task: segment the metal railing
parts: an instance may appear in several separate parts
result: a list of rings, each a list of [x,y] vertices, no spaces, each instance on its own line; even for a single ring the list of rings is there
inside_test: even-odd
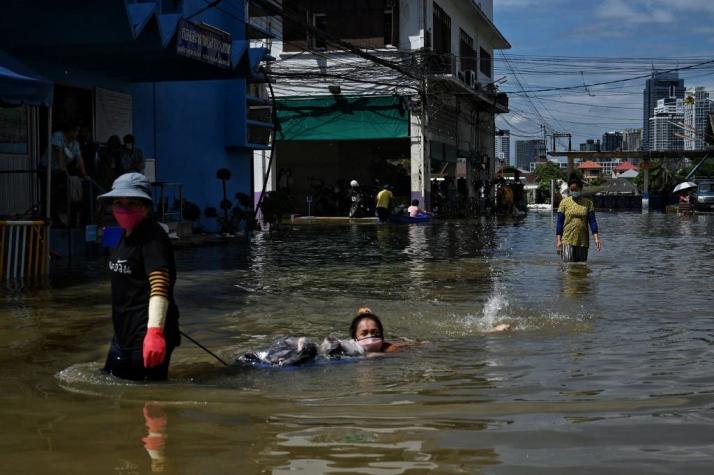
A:
[[[0,221],[0,280],[5,279],[9,280],[14,279],[34,278],[47,275],[49,270],[49,249],[48,242],[49,226],[43,221]]]

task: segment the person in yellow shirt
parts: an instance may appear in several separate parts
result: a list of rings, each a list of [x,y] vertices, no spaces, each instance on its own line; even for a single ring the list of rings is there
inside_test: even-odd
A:
[[[377,194],[376,199],[376,209],[378,218],[380,222],[386,222],[389,218],[393,200],[394,198],[392,193],[389,188],[389,185],[385,184],[382,190]]]
[[[556,249],[564,262],[587,262],[589,243],[588,224],[593,235],[597,251],[601,251],[601,244],[597,222],[595,218],[594,207],[592,200],[582,197],[582,182],[576,175],[572,175],[568,183],[570,195],[562,200],[558,209],[556,232]]]

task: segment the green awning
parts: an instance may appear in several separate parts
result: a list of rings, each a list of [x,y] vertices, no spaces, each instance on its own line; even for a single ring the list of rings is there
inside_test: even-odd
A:
[[[333,95],[324,97],[300,98],[284,98],[277,101],[277,111],[279,127],[277,135],[277,140],[292,141],[325,140],[395,139],[409,137],[409,113],[405,106],[405,100],[398,96],[349,97],[340,95]]]

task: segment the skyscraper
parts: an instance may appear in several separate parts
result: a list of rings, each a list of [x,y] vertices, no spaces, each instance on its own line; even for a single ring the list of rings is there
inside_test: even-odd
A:
[[[683,126],[684,120],[683,99],[666,98],[659,100],[650,121],[649,137],[651,142],[651,151],[666,151],[683,150],[684,146],[683,136],[684,132]]]
[[[495,145],[495,150],[496,158],[502,166],[509,165],[510,163],[510,130],[506,129],[496,130]]]
[[[642,149],[643,135],[643,129],[639,128],[629,128],[623,130],[622,135],[622,151],[638,151]]]
[[[580,151],[589,152],[597,152],[601,151],[601,146],[600,141],[598,138],[597,143],[595,140],[591,139],[587,139],[585,143],[581,143],[579,149],[580,147]]]
[[[539,139],[537,140],[520,140],[516,141],[516,167],[523,170],[530,170],[530,163],[545,159],[546,153],[545,140]]]
[[[601,151],[618,151],[622,150],[622,146],[623,136],[621,132],[617,131],[603,133],[601,147]]]
[[[684,150],[702,150],[707,148],[704,138],[708,122],[708,114],[712,111],[711,104],[709,100],[709,94],[704,87],[695,87],[697,88],[687,90],[684,102],[684,124],[685,128],[682,133],[687,137],[684,140]]]
[[[654,115],[654,110],[657,105],[658,100],[667,98],[680,99],[684,99],[685,91],[684,80],[679,78],[677,72],[660,73],[654,72],[651,78],[646,81],[645,88],[643,92],[643,150],[651,150],[652,142],[650,134],[650,120]]]

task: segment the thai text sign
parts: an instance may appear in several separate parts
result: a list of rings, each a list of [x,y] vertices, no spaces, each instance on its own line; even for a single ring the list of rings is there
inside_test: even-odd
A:
[[[231,48],[232,44],[230,34],[212,28],[207,26],[194,24],[183,19],[179,24],[177,38],[177,54],[183,56],[217,66],[226,69],[230,69],[231,65]]]

